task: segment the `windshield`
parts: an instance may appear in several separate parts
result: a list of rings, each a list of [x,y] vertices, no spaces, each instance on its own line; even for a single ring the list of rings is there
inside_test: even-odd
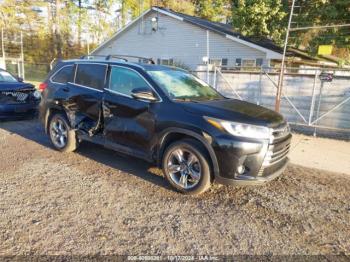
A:
[[[202,101],[223,99],[224,97],[211,87],[203,81],[199,79],[191,74],[187,72],[178,70],[170,70],[148,71],[149,74],[152,78],[162,89],[170,98],[174,100],[187,101]]]
[[[5,71],[0,71],[0,82],[18,82],[16,78],[15,78],[9,73]]]

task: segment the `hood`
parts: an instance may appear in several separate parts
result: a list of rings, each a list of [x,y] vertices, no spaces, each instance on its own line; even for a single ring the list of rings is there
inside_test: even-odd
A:
[[[0,82],[0,91],[17,91],[30,89],[34,89],[34,85],[28,83],[18,82]]]
[[[234,99],[226,99],[222,100],[217,100],[194,103],[195,102],[187,103],[183,103],[182,105],[185,110],[191,113],[225,120],[238,122],[257,125],[262,125],[266,126],[273,127],[277,126],[284,122],[283,116],[276,112],[267,108],[243,101]]]

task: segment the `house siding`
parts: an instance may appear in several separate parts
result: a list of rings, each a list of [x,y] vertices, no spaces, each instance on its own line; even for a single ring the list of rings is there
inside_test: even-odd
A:
[[[168,59],[172,58],[177,63],[183,64],[192,69],[197,69],[202,62],[203,57],[207,55],[207,33],[205,29],[163,14],[157,14],[154,10],[146,15],[142,21],[141,19],[132,25],[109,42],[104,46],[93,53],[97,55],[120,54],[150,57],[155,60],[160,59]],[[263,59],[263,64],[268,64],[266,57],[266,53],[233,41],[217,33],[209,32],[209,58],[214,59],[228,58],[228,66],[234,66],[236,58],[249,59],[255,59],[259,58]],[[158,16],[158,29],[155,33],[151,27],[151,18]]]

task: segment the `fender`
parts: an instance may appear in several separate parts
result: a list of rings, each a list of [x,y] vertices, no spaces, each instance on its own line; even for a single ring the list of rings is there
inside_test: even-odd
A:
[[[53,110],[54,111],[58,111],[64,113],[68,120],[71,127],[72,127],[71,118],[70,120],[69,115],[67,111],[62,105],[56,104],[49,104],[51,105],[47,107],[44,117],[44,125],[46,135],[48,132],[48,124],[49,118]]]
[[[164,147],[164,140],[165,142],[167,136],[174,133],[178,133],[186,135],[190,137],[192,137],[200,141],[207,150],[211,159],[212,164],[215,177],[219,176],[219,168],[217,159],[214,151],[210,143],[205,137],[200,134],[193,131],[187,129],[174,127],[169,127],[171,128],[167,128],[160,133],[159,146],[157,161],[158,161],[158,166],[161,162],[161,157],[163,154],[165,148]]]

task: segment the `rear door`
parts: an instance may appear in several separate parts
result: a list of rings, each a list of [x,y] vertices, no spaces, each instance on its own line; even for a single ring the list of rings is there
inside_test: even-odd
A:
[[[131,95],[131,91],[136,88],[148,88],[153,89],[147,81],[140,73],[133,69],[121,66],[111,66],[110,71],[110,76],[109,85],[105,91],[103,103],[104,121],[104,131],[106,139],[106,143],[112,144],[122,151],[127,151],[127,153],[131,153],[143,158],[148,158],[151,146],[153,144],[155,128],[155,117],[159,103],[152,103],[135,99]]]
[[[78,63],[76,66],[74,82],[68,82],[66,90],[69,94],[69,99],[66,100],[65,106],[68,110],[68,113],[74,128],[84,131],[92,135],[97,129],[100,122],[102,111],[102,106],[103,90],[105,86],[108,65],[100,63]]]

